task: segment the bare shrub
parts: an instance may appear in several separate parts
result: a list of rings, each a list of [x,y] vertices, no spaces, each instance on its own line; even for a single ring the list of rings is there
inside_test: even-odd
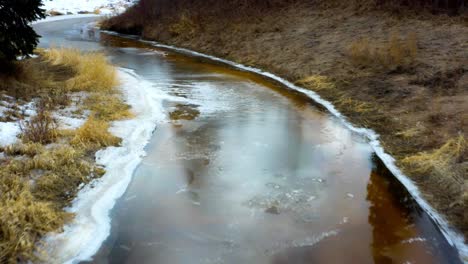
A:
[[[35,117],[33,117],[28,121],[21,122],[22,138],[25,142],[35,142],[39,143],[46,144],[53,142],[57,137],[57,122],[47,110],[40,109]]]

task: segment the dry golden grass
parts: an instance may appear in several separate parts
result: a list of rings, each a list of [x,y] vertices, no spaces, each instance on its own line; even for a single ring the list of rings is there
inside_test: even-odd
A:
[[[423,128],[419,126],[415,127],[409,128],[405,130],[403,130],[401,131],[396,133],[396,135],[405,139],[410,139],[420,135],[424,130],[424,128]]]
[[[463,135],[461,135],[456,138],[451,139],[438,149],[431,152],[422,152],[412,156],[407,157],[402,160],[402,164],[406,171],[407,171],[414,175],[419,175],[422,177],[429,177],[434,181],[436,181],[443,185],[445,189],[450,189],[454,192],[460,193],[461,189],[460,189],[464,184],[464,179],[459,176],[464,174],[457,171],[458,167],[457,164],[466,156],[468,149],[468,145]]]
[[[330,81],[328,77],[320,75],[313,75],[302,79],[298,81],[298,84],[303,85],[305,85],[312,89],[317,91],[327,89],[333,89],[335,88],[335,84],[331,81]]]
[[[414,64],[417,57],[417,37],[415,33],[411,33],[404,37],[395,32],[392,32],[389,37],[388,41],[382,44],[381,44],[376,41],[372,41],[365,37],[357,40],[351,43],[348,54],[354,64],[358,66],[391,69],[395,69],[401,67],[408,67]]]
[[[119,92],[115,87],[118,85],[118,81],[115,68],[110,65],[103,54],[95,53],[83,53],[77,50],[61,48],[62,49],[53,49],[43,54],[52,64],[66,65],[73,68],[76,72],[76,76],[66,81],[67,86],[70,91],[84,91],[90,93],[84,103],[83,107],[88,110],[91,110],[96,118],[110,121],[131,118],[132,116],[128,105],[124,103]]]
[[[25,144],[21,143],[18,143],[11,145],[4,148],[5,155],[6,154],[12,156],[19,156],[26,155],[32,157],[44,151],[44,147],[42,144],[38,143],[27,143]]]
[[[109,133],[109,125],[106,121],[99,120],[91,116],[88,119],[85,124],[76,131],[76,136],[70,141],[74,145],[81,146],[86,148],[97,149],[104,147],[117,145],[121,142],[120,138],[116,137]]]
[[[78,50],[62,48],[57,48],[41,53],[45,58],[56,65],[65,65],[71,67],[76,71],[76,75],[67,81],[67,88],[72,91],[105,92],[111,91],[118,83],[116,76],[116,69],[110,65],[104,55],[99,53],[83,53]]]
[[[17,179],[6,182],[3,178],[9,175],[2,176],[2,196],[9,196],[9,198],[0,200],[0,238],[0,263],[12,263],[25,262],[28,260],[36,260],[39,258],[33,252],[39,238],[49,232],[60,228],[65,222],[68,217],[67,213],[61,211],[57,211],[51,203],[42,201],[37,201],[30,191],[28,186],[25,186],[23,182]]]
[[[110,121],[114,120],[118,120],[127,119],[133,117],[133,115],[130,110],[130,107],[122,101],[120,94],[116,93],[93,93],[88,96],[84,102],[84,106],[89,110],[91,110],[94,116],[98,119]]]
[[[94,154],[98,149],[119,144],[121,140],[108,132],[109,121],[131,117],[129,106],[124,103],[119,92],[114,86],[118,85],[115,69],[108,64],[104,56],[100,54],[83,54],[76,50],[64,49],[53,49],[49,51],[40,51],[41,57],[20,62],[20,72],[12,76],[0,76],[0,90],[4,89],[10,95],[28,100],[32,98],[39,98],[39,113],[23,126],[22,142],[2,149],[6,156],[0,160],[0,263],[13,263],[33,261],[39,261],[44,257],[41,252],[37,252],[37,244],[45,233],[59,230],[72,216],[63,210],[76,195],[80,185],[103,175],[105,170],[95,165]],[[84,91],[89,95],[82,106],[83,110],[90,110],[93,114],[82,127],[76,130],[59,130],[50,113],[60,105],[69,104],[68,93],[76,91]],[[55,140],[54,144],[45,145]]]

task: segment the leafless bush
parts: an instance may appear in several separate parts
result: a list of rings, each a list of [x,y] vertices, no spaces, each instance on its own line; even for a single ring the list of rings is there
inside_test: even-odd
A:
[[[48,111],[44,108],[40,108],[36,116],[27,121],[20,122],[21,126],[23,140],[26,142],[35,142],[39,143],[46,144],[53,142],[57,137],[57,122]]]

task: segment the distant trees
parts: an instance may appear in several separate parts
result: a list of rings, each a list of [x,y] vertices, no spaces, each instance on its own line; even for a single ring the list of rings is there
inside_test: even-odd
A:
[[[42,4],[41,0],[0,0],[0,64],[10,61],[15,60],[17,56],[24,56],[32,53],[38,42],[39,35],[34,31],[30,25],[31,22],[45,17],[45,11],[40,8]]]

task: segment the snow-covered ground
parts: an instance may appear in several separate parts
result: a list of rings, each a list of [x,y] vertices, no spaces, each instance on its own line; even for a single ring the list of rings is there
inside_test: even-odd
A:
[[[20,121],[16,116],[19,114],[24,116],[25,120],[29,120],[31,116],[35,115],[35,105],[33,101],[22,105],[18,104],[14,98],[6,95],[0,95],[0,147],[4,147],[16,143],[18,140],[18,136],[21,132]]]
[[[49,15],[52,11],[61,13],[62,14],[75,14],[85,12],[89,12],[98,14],[103,15],[107,15],[121,13],[126,10],[129,6],[133,5],[138,0],[43,0],[44,7]]]

